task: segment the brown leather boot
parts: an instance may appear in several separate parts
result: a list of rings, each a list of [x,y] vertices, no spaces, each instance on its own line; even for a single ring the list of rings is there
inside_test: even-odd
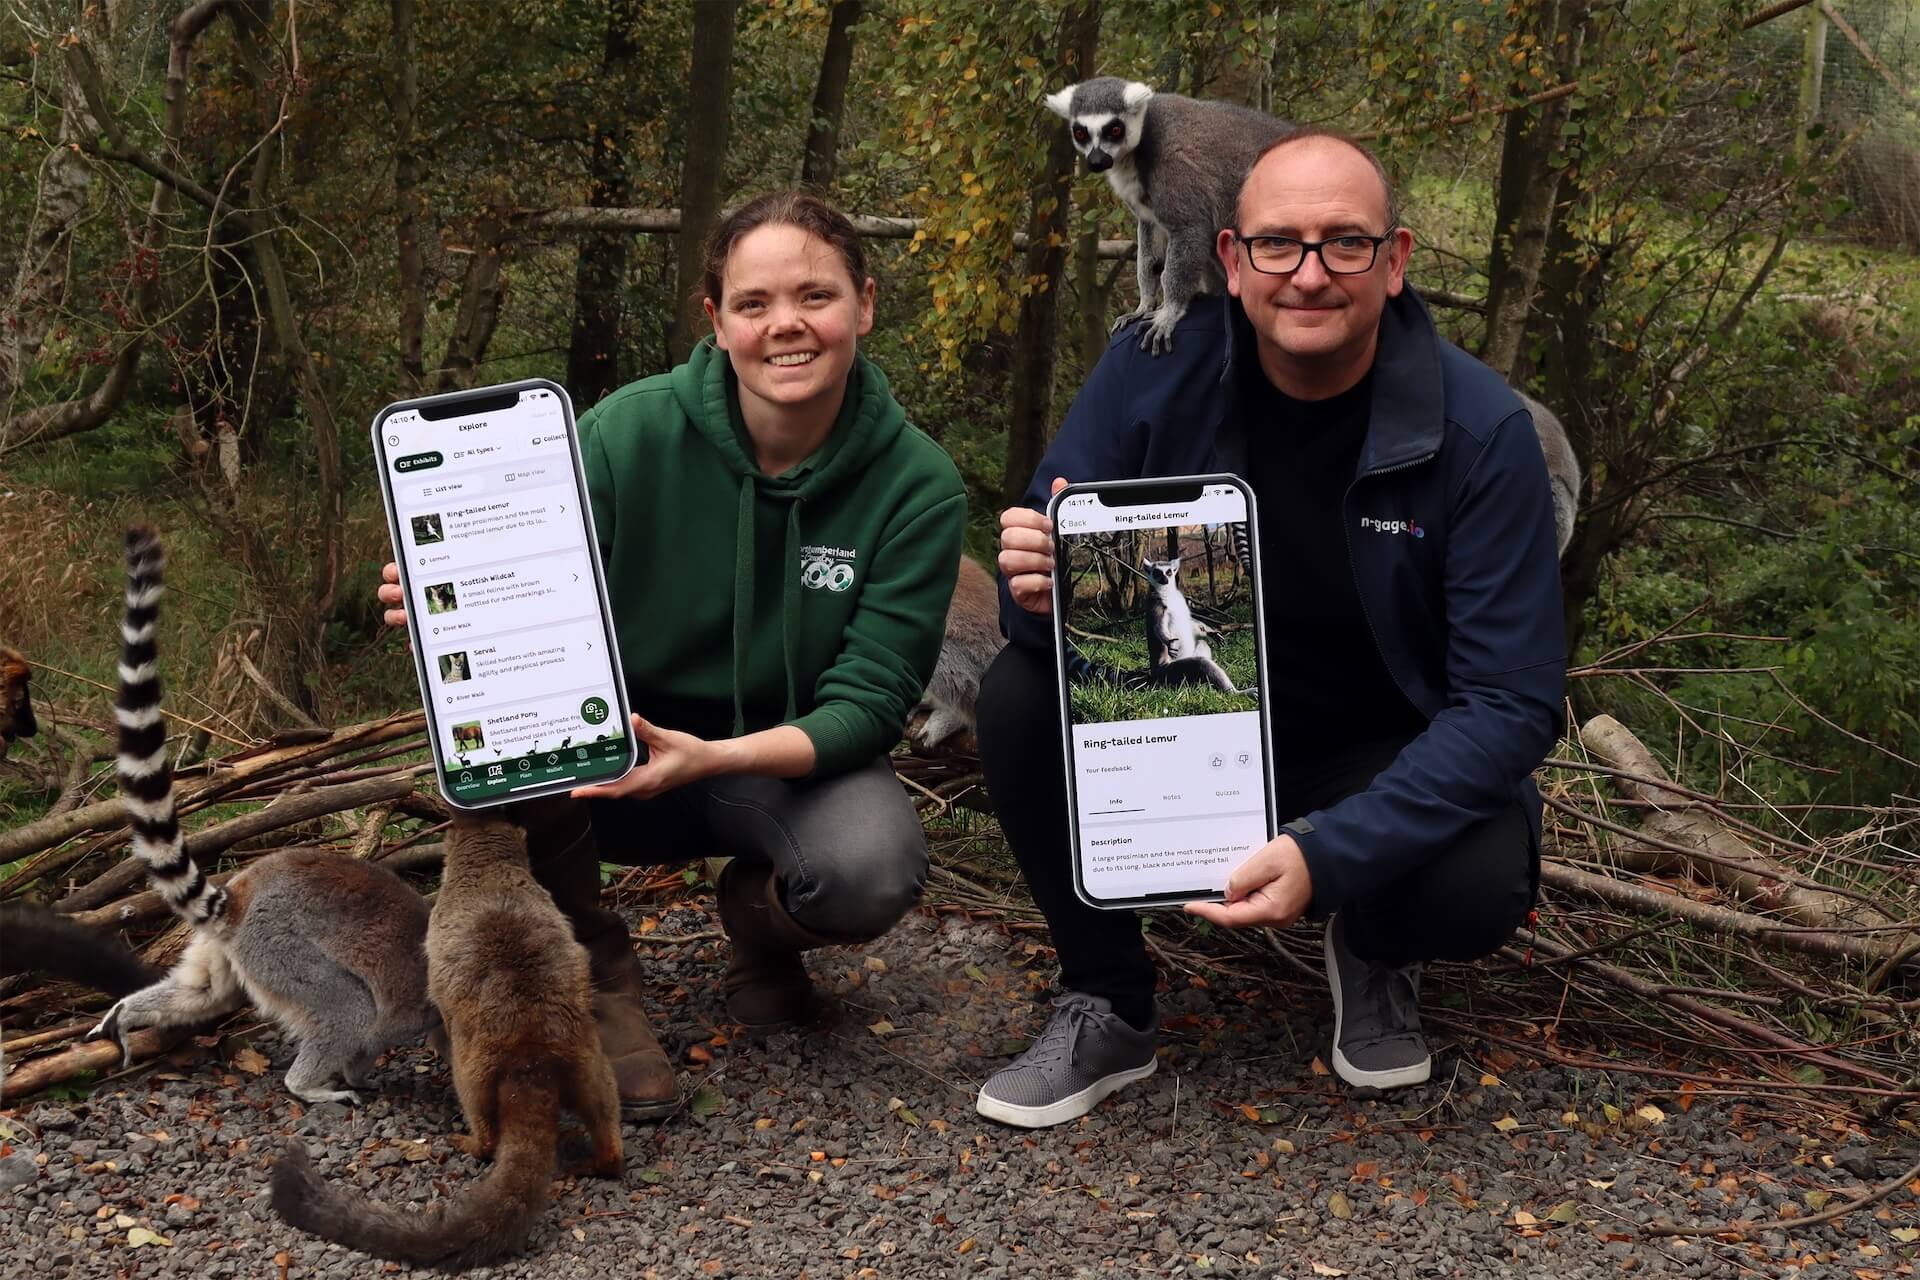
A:
[[[716,881],[718,912],[731,944],[731,956],[721,982],[729,1014],[750,1031],[763,1032],[812,1022],[820,1012],[820,999],[801,959],[802,951],[836,942],[815,934],[798,924],[781,903],[776,875],[768,865],[731,859]]]
[[[624,1116],[634,1119],[657,1119],[673,1113],[680,1104],[673,1070],[647,1018],[643,1001],[645,982],[624,919],[600,903],[599,855],[586,804],[566,796],[541,797],[512,807],[512,817],[527,830],[530,871],[573,925],[575,936],[588,953],[594,988],[594,1010],[602,1047],[614,1071]]]

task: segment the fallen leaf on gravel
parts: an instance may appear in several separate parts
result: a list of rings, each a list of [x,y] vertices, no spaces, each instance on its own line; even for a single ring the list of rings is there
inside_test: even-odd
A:
[[[1538,1225],[1538,1220],[1531,1213],[1524,1211],[1516,1211],[1512,1220],[1513,1225],[1525,1227]]]
[[[972,1237],[968,1237],[959,1244],[956,1251],[961,1254],[965,1254],[971,1251],[975,1245],[975,1239]]]
[[[1480,1084],[1484,1087],[1502,1087],[1502,1082],[1499,1077],[1491,1073],[1483,1073],[1480,1079]]]
[[[1507,1116],[1493,1122],[1493,1127],[1504,1133],[1511,1132],[1520,1126],[1520,1122],[1511,1116]]]
[[[231,1066],[249,1075],[256,1076],[262,1075],[270,1066],[270,1060],[251,1047],[245,1047],[233,1054],[230,1060]]]
[[[908,1107],[904,1103],[902,1099],[896,1097],[890,1099],[888,1105],[889,1110],[894,1112],[904,1121],[913,1127],[919,1127],[921,1122],[918,1116]]]
[[[1659,1108],[1651,1104],[1645,1104],[1635,1110],[1634,1114],[1650,1124],[1662,1124],[1666,1118],[1666,1114]]]
[[[1250,1121],[1258,1123],[1261,1117],[1259,1109],[1249,1104],[1239,1104],[1238,1109],[1243,1116]]]
[[[882,973],[887,971],[886,962],[879,956],[867,956],[864,961],[866,969],[872,972]]]
[[[656,1169],[644,1169],[637,1175],[643,1183],[652,1184],[658,1184],[663,1181],[663,1175]]]
[[[1693,1104],[1694,1100],[1694,1095],[1698,1088],[1696,1082],[1688,1081],[1680,1086],[1677,1104],[1683,1113],[1688,1112]]]
[[[1342,1220],[1352,1219],[1353,1213],[1351,1205],[1347,1198],[1341,1192],[1335,1192],[1330,1196],[1328,1201],[1329,1209],[1335,1218]]]
[[[770,1128],[776,1123],[771,1117],[763,1117],[758,1119],[754,1123],[755,1130],[765,1130]]]
[[[695,1044],[688,1048],[688,1059],[696,1063],[707,1064],[713,1062],[713,1054],[705,1045]]]
[[[696,1091],[688,1107],[694,1115],[704,1118],[719,1112],[724,1107],[724,1098],[718,1091],[709,1086],[703,1086]]]
[[[1610,1189],[1614,1186],[1617,1179],[1598,1180],[1596,1179],[1586,1179],[1588,1185],[1596,1189]]]
[[[157,1244],[162,1246],[171,1247],[172,1243],[171,1239],[160,1236],[148,1229],[139,1227],[134,1227],[128,1231],[127,1242],[130,1247],[138,1247]]]
[[[1620,1108],[1610,1103],[1604,1103],[1603,1111],[1609,1124],[1619,1124],[1624,1114]]]
[[[1898,1242],[1908,1244],[1920,1241],[1920,1229],[1910,1228],[1897,1228],[1890,1231],[1891,1236]]]
[[[1811,1190],[1804,1193],[1803,1198],[1808,1207],[1816,1211],[1824,1207],[1831,1198],[1832,1192],[1821,1190]]]
[[[1313,1275],[1325,1277],[1338,1277],[1348,1275],[1347,1271],[1314,1261],[1312,1265]]]
[[[1575,1201],[1567,1200],[1558,1204],[1547,1216],[1548,1221],[1558,1223],[1563,1225],[1570,1224],[1578,1220],[1578,1207]]]
[[[1365,1180],[1370,1180],[1377,1176],[1379,1169],[1378,1163],[1373,1161],[1361,1161],[1354,1166],[1353,1177]]]
[[[869,1025],[870,1033],[883,1038],[897,1030],[890,1021],[884,1019]]]
[[[1311,1061],[1309,1069],[1312,1074],[1318,1076],[1326,1076],[1330,1074],[1330,1070],[1319,1056],[1315,1056]]]
[[[929,1122],[930,1127],[937,1133],[944,1134],[949,1131],[950,1125],[944,1119],[936,1118]]]
[[[393,1144],[406,1161],[416,1163],[429,1160],[431,1153],[427,1144],[423,1142],[406,1140],[399,1140]]]
[[[1284,1138],[1274,1139],[1272,1146],[1274,1150],[1284,1155],[1291,1155],[1295,1153],[1295,1146],[1292,1141]]]
[[[976,964],[968,964],[963,971],[966,976],[982,983],[986,983],[989,979],[982,969]]]
[[[136,1223],[135,1219],[128,1215],[122,1214],[117,1214],[114,1218],[114,1225],[122,1230],[126,1230],[135,1227]]]

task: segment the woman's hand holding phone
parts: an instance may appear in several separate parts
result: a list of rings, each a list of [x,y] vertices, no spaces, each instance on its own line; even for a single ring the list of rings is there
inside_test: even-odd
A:
[[[378,598],[382,604],[389,606],[383,614],[385,625],[404,629],[407,624],[407,613],[405,607],[391,607],[404,605],[404,596],[399,577],[397,563],[389,562],[382,568],[382,584],[377,591]]]
[[[1007,578],[1011,595],[1019,607],[1037,615],[1046,616],[1052,613],[1053,532],[1051,522],[1042,514],[1024,506],[1015,506],[1001,513],[1001,549],[997,559],[998,567]],[[1065,478],[1055,478],[1049,493],[1056,494],[1070,483]]]

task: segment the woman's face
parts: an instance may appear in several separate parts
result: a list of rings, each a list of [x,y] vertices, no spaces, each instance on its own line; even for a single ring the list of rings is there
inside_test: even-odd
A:
[[[853,362],[857,338],[871,331],[875,292],[871,278],[856,285],[841,254],[822,238],[792,225],[765,224],[734,242],[722,278],[722,298],[704,300],[718,347],[728,353],[738,381],[744,417],[757,418],[754,406],[777,413],[833,400],[836,408]]]

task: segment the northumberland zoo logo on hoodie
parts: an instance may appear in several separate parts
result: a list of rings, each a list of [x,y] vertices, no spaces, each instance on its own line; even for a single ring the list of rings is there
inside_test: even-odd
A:
[[[839,592],[847,590],[855,580],[857,552],[853,549],[820,545],[807,545],[800,548],[802,585],[810,589]]]

